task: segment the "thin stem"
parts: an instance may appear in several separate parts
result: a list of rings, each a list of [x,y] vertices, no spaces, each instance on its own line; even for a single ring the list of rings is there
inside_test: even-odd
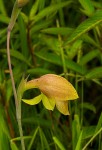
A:
[[[25,150],[25,146],[23,137],[23,133],[21,119],[21,101],[18,101],[17,99],[17,95],[16,90],[15,83],[13,75],[11,63],[10,54],[10,47],[9,49],[10,41],[10,35],[11,31],[9,29],[7,32],[7,53],[8,63],[10,74],[12,85],[14,95],[16,110],[16,114],[19,130],[20,136],[21,138],[21,142],[22,150]]]
[[[27,33],[27,35],[28,47],[31,54],[32,60],[34,65],[36,65],[36,61],[34,55],[34,47],[33,49],[32,44],[30,34],[30,26],[28,22]]]
[[[60,45],[59,46],[61,57],[63,68],[64,76],[67,80],[68,78],[68,77],[66,65],[65,59],[63,46],[61,45],[63,45],[63,41],[61,36],[62,35],[58,34],[58,38]],[[67,119],[69,119],[70,127],[71,129],[72,125],[72,116],[70,115],[71,116]],[[60,27],[59,20],[56,20],[57,28],[59,28]],[[69,112],[71,112],[71,104],[69,100]]]
[[[93,140],[102,130],[102,126],[98,131],[87,143],[83,148],[82,150],[85,150],[87,147]]]
[[[15,85],[13,74],[11,65],[10,52],[9,47],[10,35],[10,31],[8,31],[7,34],[7,51],[8,63],[10,74],[12,84],[13,90],[15,101],[15,105],[18,107],[17,95]]]
[[[58,39],[60,44],[59,47],[62,61],[63,69],[64,75],[67,80],[66,72],[67,74],[66,62],[65,61],[64,50],[62,46],[63,43],[62,38],[60,34],[58,34]],[[57,27],[59,28],[60,27],[59,22],[60,21],[56,20]]]
[[[82,80],[81,85],[82,83],[82,90],[81,103],[82,104],[81,111],[81,128],[83,125],[83,118],[84,114],[83,109],[84,95],[84,82]]]
[[[101,150],[102,148],[102,133],[100,133],[99,136],[99,143],[98,150]]]

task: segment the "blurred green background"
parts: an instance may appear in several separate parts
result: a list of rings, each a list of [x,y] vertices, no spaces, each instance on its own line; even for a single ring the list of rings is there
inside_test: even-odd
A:
[[[35,106],[30,106],[22,102],[22,123],[25,141],[26,150],[98,150],[102,150],[102,99],[102,1],[100,0],[49,0],[30,0],[28,4],[24,7],[18,17],[17,21],[11,34],[10,46],[12,65],[16,87],[19,85],[22,76],[29,76],[28,80],[38,77],[45,74],[52,73],[63,76],[71,82],[76,89],[79,95],[79,99],[75,101],[71,101],[69,104],[70,116],[61,115],[56,109],[52,112],[45,109],[41,103]],[[15,0],[0,0],[0,150],[21,150],[20,140],[16,118],[14,100],[9,71],[8,67],[6,49],[7,29]],[[39,90],[28,90],[24,96],[28,98],[32,98],[38,94]]]

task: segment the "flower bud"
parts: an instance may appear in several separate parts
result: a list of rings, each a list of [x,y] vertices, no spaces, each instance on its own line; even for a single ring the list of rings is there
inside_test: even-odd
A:
[[[18,6],[20,8],[21,8],[29,2],[29,0],[17,0]]]

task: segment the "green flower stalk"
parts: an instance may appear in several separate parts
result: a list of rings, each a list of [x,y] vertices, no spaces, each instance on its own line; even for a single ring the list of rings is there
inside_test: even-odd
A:
[[[55,106],[56,106],[59,111],[63,114],[65,115],[69,115],[68,106],[68,100],[73,100],[78,98],[78,95],[75,89],[69,81],[68,81],[64,78],[60,76],[53,74],[48,74],[41,76],[41,77],[24,83],[24,87],[23,92],[29,89],[36,88],[38,88],[41,92],[41,94],[34,98],[29,100],[23,99],[22,98],[23,102],[24,102],[30,105],[34,105],[39,103],[42,99],[42,102],[46,109],[51,110],[53,110]]]
[[[25,146],[23,137],[23,133],[21,119],[21,102],[19,101],[18,100],[16,89],[15,84],[13,73],[11,64],[10,51],[10,38],[11,32],[16,22],[16,20],[23,6],[27,4],[28,0],[16,0],[12,11],[11,18],[9,24],[7,28],[7,55],[8,63],[10,74],[12,85],[14,95],[16,110],[16,116],[18,124],[19,131],[21,140],[21,144],[22,150],[25,150]]]

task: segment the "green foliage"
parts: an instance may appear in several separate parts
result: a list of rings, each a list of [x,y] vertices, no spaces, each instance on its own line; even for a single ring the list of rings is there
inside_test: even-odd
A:
[[[17,146],[16,145],[13,141],[10,141],[11,150],[18,150]]]
[[[84,0],[86,1],[82,0],[79,0],[80,3],[84,9],[85,10],[81,9],[81,10],[83,13],[89,16],[91,16],[94,12],[94,7],[91,1],[92,0]]]
[[[53,137],[53,139],[56,144],[61,150],[65,150],[64,146],[62,144],[58,139],[57,137]]]
[[[1,150],[4,149],[8,149],[9,147],[9,142],[10,136],[8,130],[7,122],[5,120],[5,114],[2,106],[0,104],[0,118],[1,122],[0,127],[0,148]]]
[[[86,20],[79,25],[68,39],[66,42],[66,44],[68,44],[79,38],[81,35],[92,29],[97,25],[102,22],[102,11],[96,11],[96,13],[91,17]]]
[[[79,100],[71,101],[69,105],[70,116],[65,116],[60,114],[56,108],[53,112],[45,109],[41,103],[34,106],[29,106],[22,102],[22,121],[25,144],[27,150],[82,150],[87,149],[98,150],[102,150],[102,31],[102,2],[99,0],[76,0],[78,1],[70,0],[30,0],[28,4],[23,8],[19,15],[16,23],[11,34],[11,47],[10,51],[15,82],[18,90],[18,98],[21,99],[23,90],[18,87],[20,82],[24,84],[24,78],[28,77],[28,80],[37,78],[45,74],[52,73],[63,76],[71,82],[78,92]],[[14,3],[14,0],[6,1],[0,0],[0,150],[21,150],[20,140],[16,118],[15,106],[7,60],[6,50],[7,28]],[[36,89],[25,91],[23,99],[33,99],[33,102],[36,103],[33,98],[38,96],[40,92]],[[39,97],[36,102],[40,101]]]

